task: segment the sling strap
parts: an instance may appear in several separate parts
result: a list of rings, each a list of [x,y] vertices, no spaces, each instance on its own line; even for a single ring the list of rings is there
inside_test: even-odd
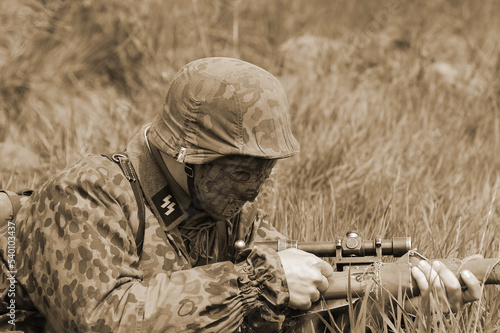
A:
[[[138,213],[139,225],[137,235],[135,239],[137,250],[137,254],[140,255],[142,251],[145,229],[145,202],[140,185],[139,180],[131,162],[128,157],[124,152],[119,153],[111,154],[103,154],[102,156],[107,158],[113,162],[117,163],[121,168],[123,173],[131,185],[137,202],[138,208]]]

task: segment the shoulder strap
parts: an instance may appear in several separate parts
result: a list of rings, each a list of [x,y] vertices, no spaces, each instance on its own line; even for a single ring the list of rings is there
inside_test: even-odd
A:
[[[135,239],[137,248],[138,256],[142,252],[142,248],[143,244],[145,229],[145,203],[139,181],[132,164],[125,153],[117,153],[113,154],[105,154],[101,155],[118,164],[122,170],[125,176],[129,181],[133,190],[137,202],[138,208],[138,213],[139,225],[137,235]]]

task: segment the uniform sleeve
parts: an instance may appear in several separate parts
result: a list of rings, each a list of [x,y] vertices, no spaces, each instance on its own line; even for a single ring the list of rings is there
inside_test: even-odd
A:
[[[269,222],[267,218],[267,214],[262,210],[258,208],[256,202],[248,202],[241,210],[239,229],[236,233],[238,234],[237,238],[244,240],[248,248],[253,248],[255,242],[266,240],[286,239],[284,235],[277,231]],[[274,313],[272,305],[267,307],[265,303],[264,306],[257,308],[250,314],[246,316],[244,326],[248,327],[255,332],[275,332],[280,330],[282,326],[286,325],[287,316],[282,313],[278,316],[274,315],[274,320],[268,319]],[[243,252],[236,255],[236,261],[241,260],[247,253]],[[267,249],[268,250],[274,252],[273,250]]]
[[[87,158],[52,179],[32,196],[31,210],[25,209],[18,231],[18,280],[23,284],[35,305],[47,320],[48,328],[53,331],[110,332],[185,332],[202,330],[211,331],[234,331],[248,314],[254,313],[257,308],[269,309],[268,313],[262,313],[262,319],[279,324],[284,320],[280,314],[286,306],[289,296],[282,267],[276,252],[266,249],[250,250],[244,259],[236,264],[225,262],[181,271],[160,273],[147,281],[143,279],[136,248],[134,235],[137,231],[136,203],[130,186],[121,173],[112,172],[113,164]]]

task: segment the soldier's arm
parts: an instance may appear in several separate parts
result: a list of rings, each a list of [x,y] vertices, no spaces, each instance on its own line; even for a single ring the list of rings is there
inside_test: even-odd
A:
[[[19,279],[26,288],[34,304],[47,320],[50,329],[58,331],[128,332],[135,331],[192,331],[203,329],[210,331],[234,331],[247,315],[262,308],[259,318],[279,325],[283,319],[279,312],[287,305],[289,297],[280,260],[274,251],[263,249],[251,250],[245,259],[237,264],[226,262],[186,270],[159,274],[146,282],[140,269],[134,237],[137,228],[129,223],[135,211],[128,205],[135,200],[131,190],[121,192],[120,187],[130,186],[123,177],[108,177],[108,169],[85,168],[80,165],[57,176],[32,197],[33,204],[20,225]]]

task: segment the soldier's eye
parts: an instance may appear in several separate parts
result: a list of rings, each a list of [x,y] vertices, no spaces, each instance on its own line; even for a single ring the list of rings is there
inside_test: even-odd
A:
[[[235,179],[233,180],[241,181],[245,182],[250,180],[251,176],[249,172],[243,171],[234,171],[230,173],[231,178]]]

